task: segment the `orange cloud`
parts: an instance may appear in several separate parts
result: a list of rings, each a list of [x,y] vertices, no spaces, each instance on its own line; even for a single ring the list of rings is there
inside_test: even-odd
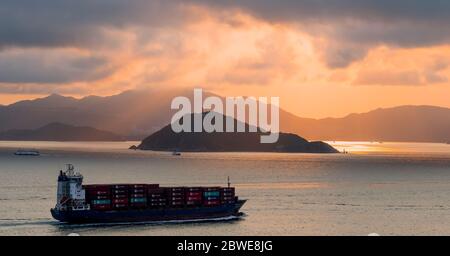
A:
[[[449,62],[450,54],[450,46],[439,46],[441,47],[417,48],[404,49],[400,48],[390,48],[382,47],[371,50],[367,57],[362,62],[354,64],[353,68],[355,76],[352,84],[361,85],[381,85],[394,86],[398,85],[409,86],[439,84],[446,84],[450,75]]]

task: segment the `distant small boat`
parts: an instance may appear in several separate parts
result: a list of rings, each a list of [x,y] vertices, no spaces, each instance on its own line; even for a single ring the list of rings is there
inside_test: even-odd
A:
[[[14,155],[23,156],[39,156],[40,154],[40,152],[36,150],[30,150],[21,149],[17,150],[14,154]]]
[[[172,155],[175,156],[181,156],[181,153],[177,150],[176,150],[172,152]]]

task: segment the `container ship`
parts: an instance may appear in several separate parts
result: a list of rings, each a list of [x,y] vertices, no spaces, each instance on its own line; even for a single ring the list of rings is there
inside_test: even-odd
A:
[[[246,201],[238,198],[235,194],[235,188],[230,186],[229,181],[227,187],[162,187],[157,184],[101,184],[83,185],[83,176],[78,172],[74,172],[74,166],[69,164],[66,171],[61,170],[58,177],[57,196],[57,202],[55,207],[51,209],[52,216],[57,220],[67,223],[116,223],[139,222],[182,221],[203,221],[217,219],[233,219],[243,215],[239,211]]]

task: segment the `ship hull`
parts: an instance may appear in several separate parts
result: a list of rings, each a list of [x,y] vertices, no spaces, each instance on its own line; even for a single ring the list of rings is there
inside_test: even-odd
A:
[[[149,222],[172,221],[184,221],[207,220],[229,217],[237,216],[241,215],[239,211],[245,202],[245,200],[239,200],[235,203],[219,205],[220,206],[208,207],[184,208],[172,208],[150,209],[119,210],[105,211],[88,210],[72,211],[60,211],[55,209],[51,209],[52,216],[57,220],[67,223],[114,223],[137,222]]]

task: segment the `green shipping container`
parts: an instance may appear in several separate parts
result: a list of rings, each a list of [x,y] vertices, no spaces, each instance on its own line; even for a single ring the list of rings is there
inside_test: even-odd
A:
[[[206,191],[202,194],[206,197],[218,197],[220,196],[220,192],[218,191]]]
[[[98,205],[103,204],[111,204],[111,200],[92,200],[92,204]]]
[[[130,199],[131,201],[129,202],[134,203],[143,203],[147,202],[147,198],[132,198]]]

